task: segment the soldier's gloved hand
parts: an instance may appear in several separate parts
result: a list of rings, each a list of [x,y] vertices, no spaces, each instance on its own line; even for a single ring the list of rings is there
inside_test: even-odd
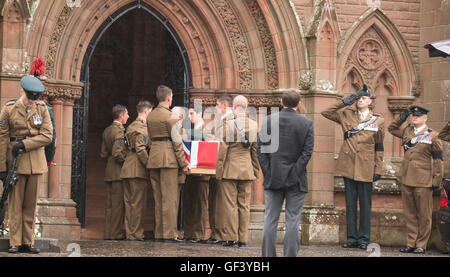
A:
[[[22,141],[20,141],[12,147],[12,153],[13,157],[17,157],[18,154],[21,149],[24,150],[25,148],[25,147]]]
[[[411,113],[412,113],[410,109],[405,109],[400,115],[400,120],[404,122],[408,118]]]
[[[0,179],[3,183],[4,182],[7,176],[7,172],[6,171],[4,172],[0,172]]]
[[[345,105],[347,106],[351,105],[357,101],[361,96],[360,96],[357,94],[353,94],[347,97],[342,100]]]
[[[374,182],[380,179],[382,177],[378,174],[374,174],[373,178],[373,182]]]

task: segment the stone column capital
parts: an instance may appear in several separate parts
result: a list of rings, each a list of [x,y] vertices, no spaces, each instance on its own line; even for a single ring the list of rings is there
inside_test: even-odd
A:
[[[404,110],[411,106],[415,99],[415,97],[413,96],[389,96],[387,100],[388,102],[388,107],[390,111],[394,114],[396,114],[400,113]]]
[[[67,81],[49,80],[44,81],[45,91],[43,97],[47,99],[49,102],[58,103],[72,102],[82,97],[82,91],[84,84],[82,83],[78,83]]]

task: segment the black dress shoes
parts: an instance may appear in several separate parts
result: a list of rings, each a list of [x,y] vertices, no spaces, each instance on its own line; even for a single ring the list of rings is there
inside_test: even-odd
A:
[[[425,249],[418,247],[420,248],[416,248],[413,252],[413,253],[418,254],[425,254]]]
[[[367,250],[367,244],[362,243],[362,244],[359,245],[359,248],[363,250]]]
[[[399,251],[403,253],[410,253],[414,252],[416,248],[412,247],[408,247],[408,246],[404,248],[401,248]]]
[[[246,247],[246,243],[240,242],[238,242],[238,246],[241,247]]]
[[[201,239],[197,238],[190,238],[192,239],[187,239],[185,240],[191,243],[198,243],[202,241]]]
[[[358,244],[354,243],[346,243],[341,247],[346,248],[358,248]]]
[[[163,242],[180,243],[185,242],[185,240],[183,239],[178,238],[174,238],[172,239],[163,239]]]
[[[227,241],[225,242],[221,245],[228,247],[239,247],[239,242],[237,241]]]
[[[8,253],[15,254],[19,252],[19,247],[17,246],[11,246],[8,251]]]
[[[205,241],[204,242],[204,243],[209,244],[218,244],[222,242],[213,238],[211,238]]]
[[[23,246],[19,247],[19,251],[25,253],[35,254],[39,254],[40,253],[40,249],[33,247],[35,246],[29,245],[21,245]]]

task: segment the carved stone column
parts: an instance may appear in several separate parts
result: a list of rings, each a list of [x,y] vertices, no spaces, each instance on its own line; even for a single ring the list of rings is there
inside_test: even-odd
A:
[[[336,92],[312,90],[314,91],[304,91],[302,94],[303,109],[302,113],[314,122],[314,151],[307,168],[308,186],[309,191],[306,197],[301,223],[301,243],[306,245],[313,244],[339,243],[339,229],[340,221],[342,216],[340,212],[334,210],[334,187],[335,165],[335,126],[320,113],[333,104],[339,96]]]
[[[72,116],[73,101],[81,96],[81,90],[82,84],[74,83],[60,82],[48,79],[45,83],[46,91],[45,96],[48,102],[52,104],[55,122],[56,135],[57,139],[56,151],[54,159],[54,165],[49,166],[48,180],[48,184],[44,183],[43,186],[47,186],[48,193],[46,197],[41,197],[38,201],[38,209],[37,213],[38,221],[37,225],[43,237],[71,240],[75,240],[80,238],[80,224],[76,215],[76,204],[71,198],[70,194],[71,172]]]

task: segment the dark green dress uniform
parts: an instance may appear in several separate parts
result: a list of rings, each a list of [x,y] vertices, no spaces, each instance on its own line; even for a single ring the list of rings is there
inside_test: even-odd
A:
[[[33,247],[34,241],[34,232],[37,201],[40,181],[42,180],[42,174],[48,172],[48,168],[44,151],[44,147],[52,142],[53,128],[48,110],[46,104],[42,101],[36,101],[29,106],[26,106],[21,99],[8,102],[1,112],[0,117],[0,178],[5,181],[7,166],[7,162],[11,161],[11,156],[16,156],[19,151],[23,151],[18,161],[17,172],[19,175],[19,179],[15,187],[13,187],[9,195],[8,208],[10,235],[10,253],[25,252],[37,253],[40,251]],[[29,100],[36,100],[43,91],[44,93],[44,87],[38,78],[31,76],[27,76],[21,79],[21,85]]]

